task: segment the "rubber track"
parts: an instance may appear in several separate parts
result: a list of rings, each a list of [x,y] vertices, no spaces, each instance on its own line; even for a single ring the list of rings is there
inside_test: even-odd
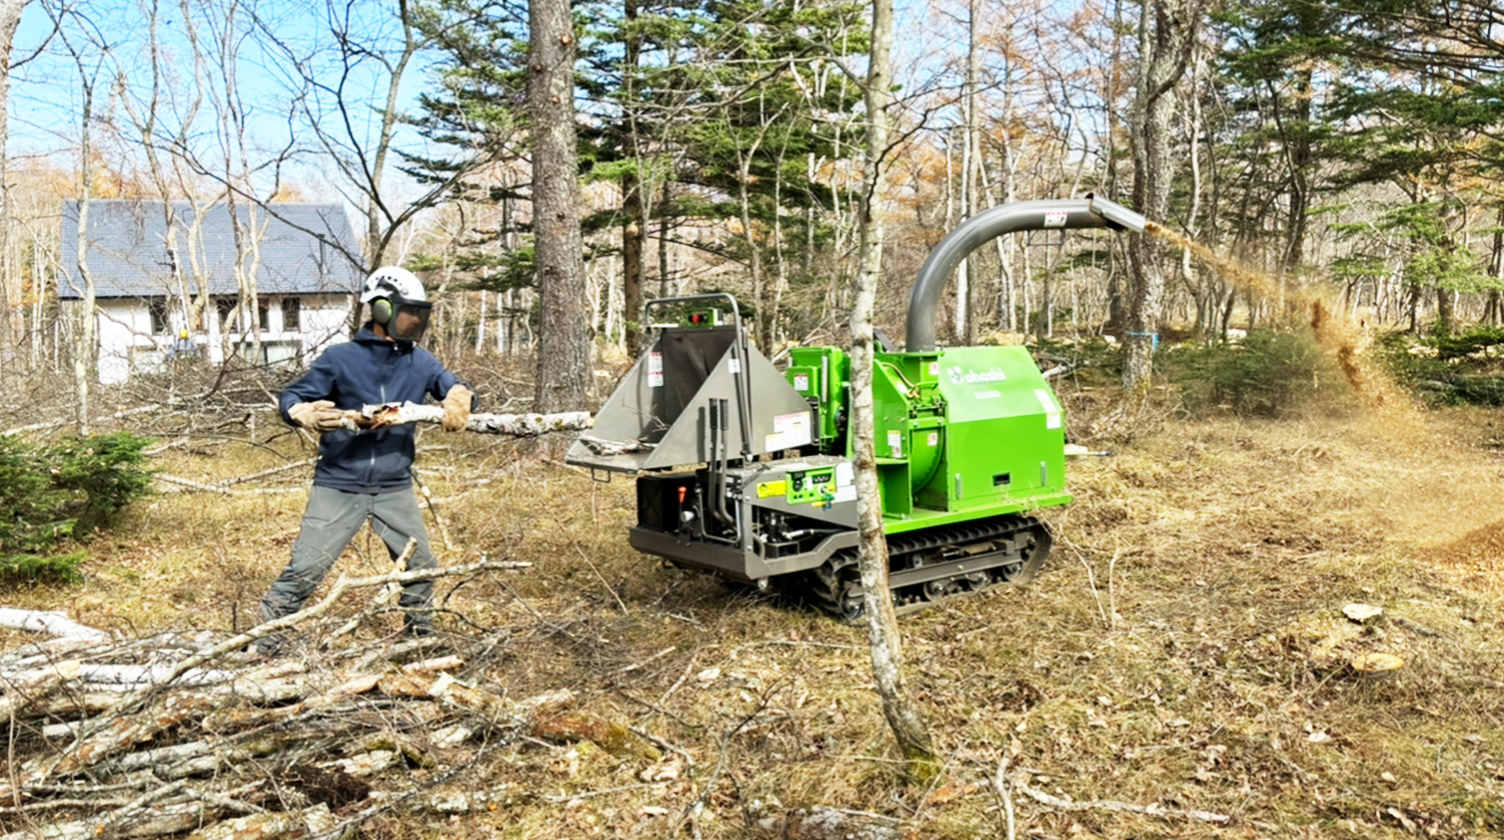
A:
[[[898,560],[908,555],[940,548],[959,547],[982,542],[1021,536],[1028,531],[1038,529],[1048,552],[1049,540],[1042,523],[1030,517],[1011,515],[928,530],[915,534],[904,534],[889,538],[890,569],[901,572],[906,566]],[[857,575],[858,549],[840,550],[820,567],[795,577],[787,591],[812,603],[839,620],[849,623],[859,622],[862,614],[860,602]],[[938,602],[923,595],[923,584],[897,587],[893,592],[895,612],[904,614],[924,609]],[[1021,546],[1015,545],[1018,562],[1037,566],[1044,557],[1025,556]],[[991,570],[984,588],[1009,581],[999,577],[1000,567]],[[963,557],[940,564],[928,564],[925,568],[936,568],[952,563],[963,565],[973,558]],[[971,589],[966,573],[935,582],[943,585],[951,581],[962,581]],[[1027,541],[1027,547],[1037,548],[1041,540]]]

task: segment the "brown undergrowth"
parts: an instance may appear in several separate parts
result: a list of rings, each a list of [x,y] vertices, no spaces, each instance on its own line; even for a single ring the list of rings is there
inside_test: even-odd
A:
[[[948,762],[944,780],[931,791],[906,788],[871,688],[864,634],[807,611],[637,556],[625,542],[634,507],[630,481],[602,484],[560,464],[553,446],[424,432],[420,462],[456,550],[439,549],[444,564],[503,558],[534,563],[530,569],[438,584],[443,634],[510,630],[493,664],[471,678],[510,698],[570,688],[581,712],[656,738],[663,756],[618,755],[596,743],[525,740],[457,777],[463,789],[507,792],[487,808],[457,816],[375,817],[366,830],[378,837],[808,837],[796,816],[815,807],[837,808],[896,838],[1003,836],[1003,808],[988,783],[1005,755],[1018,780],[1052,795],[1227,814],[1226,826],[1098,810],[1062,813],[1012,792],[1019,837],[1462,838],[1504,833],[1504,704],[1499,603],[1504,524],[1493,520],[1504,464],[1487,443],[1492,415],[1472,410],[1426,415],[1419,426],[1324,414],[1294,421],[1170,420],[1108,457],[1074,463],[1069,482],[1077,502],[1050,515],[1058,544],[1041,577],[1027,589],[1000,589],[943,603],[904,619],[907,673]],[[250,487],[294,492],[227,497],[172,492],[139,506],[127,528],[94,545],[85,585],[7,593],[7,605],[63,610],[81,622],[131,635],[176,626],[224,631],[246,624],[260,594],[285,562],[303,502],[304,469]],[[166,472],[203,483],[251,473],[310,454],[290,435],[263,447],[227,442],[166,450],[157,460]],[[372,575],[388,564],[379,540],[362,533],[338,569]],[[370,781],[397,789],[447,774],[445,765]],[[1401,669],[1367,674],[1352,662],[1376,651],[1403,658]],[[384,614],[355,631],[363,642],[397,631],[398,617]],[[1381,607],[1383,615],[1357,625],[1341,612],[1351,602]],[[445,755],[456,766],[479,744]]]

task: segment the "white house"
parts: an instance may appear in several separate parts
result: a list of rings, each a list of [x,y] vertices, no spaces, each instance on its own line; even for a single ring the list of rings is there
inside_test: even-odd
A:
[[[106,385],[122,382],[132,373],[160,370],[175,353],[203,354],[212,364],[222,364],[226,345],[247,362],[307,364],[326,345],[347,340],[350,315],[363,281],[362,268],[345,255],[361,253],[343,207],[332,204],[275,204],[271,214],[258,209],[253,226],[260,231],[256,282],[261,354],[254,359],[249,307],[240,307],[235,271],[236,249],[232,216],[224,204],[213,205],[197,215],[191,202],[172,202],[174,248],[168,249],[168,228],[160,201],[92,200],[88,204],[87,266],[96,288],[99,380]],[[64,302],[81,300],[84,288],[78,272],[78,201],[67,201],[62,210],[58,296]],[[211,305],[189,324],[189,301],[198,297],[202,281],[207,281]],[[241,224],[248,227],[247,208],[238,208]],[[178,338],[183,329],[190,331],[187,343]],[[172,270],[174,255],[182,270]]]

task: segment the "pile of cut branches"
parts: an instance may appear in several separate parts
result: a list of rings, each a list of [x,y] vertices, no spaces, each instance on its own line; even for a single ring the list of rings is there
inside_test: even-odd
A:
[[[0,840],[68,840],[105,837],[146,837],[192,832],[194,838],[342,837],[381,813],[452,813],[505,806],[510,793],[460,788],[465,773],[525,736],[561,741],[623,737],[642,757],[658,758],[657,747],[622,727],[569,710],[575,699],[567,690],[516,701],[506,697],[487,679],[509,641],[507,629],[394,642],[355,642],[349,631],[363,618],[318,624],[339,594],[362,586],[382,589],[375,606],[386,602],[393,586],[417,577],[484,571],[527,564],[479,563],[464,567],[339,580],[330,596],[308,610],[237,635],[168,633],[123,641],[55,614],[0,609],[0,623],[56,635],[0,655],[0,718],[10,721],[9,761],[0,783]],[[288,631],[298,626],[302,655],[265,660],[244,653],[246,644],[267,633]]]

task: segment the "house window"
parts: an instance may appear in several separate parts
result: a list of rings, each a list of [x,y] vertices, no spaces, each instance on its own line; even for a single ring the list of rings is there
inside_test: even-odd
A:
[[[168,332],[167,303],[165,298],[158,299],[154,298],[148,301],[148,308],[150,319],[150,330],[152,334],[162,334]]]
[[[270,332],[269,315],[269,304],[263,300],[258,300],[258,321],[261,333]]]
[[[229,333],[233,331],[234,324],[231,321],[231,316],[235,309],[236,305],[236,299],[229,297],[221,297],[215,299],[215,305],[218,316],[220,327],[222,333]]]
[[[300,319],[300,299],[293,297],[281,299],[281,307],[283,319],[283,332],[299,332],[301,328]]]

